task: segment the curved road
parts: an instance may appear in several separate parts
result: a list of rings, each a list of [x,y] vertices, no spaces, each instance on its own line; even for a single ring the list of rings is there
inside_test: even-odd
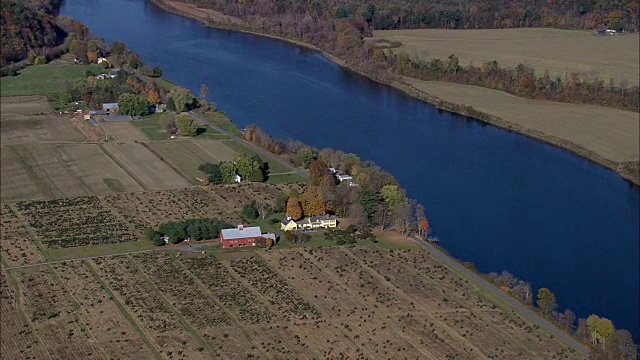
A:
[[[516,310],[523,316],[532,322],[547,330],[562,341],[567,345],[574,348],[586,357],[589,355],[589,350],[586,346],[570,336],[558,328],[525,305],[508,295],[480,276],[471,271],[448,255],[444,253],[429,243],[414,236],[410,235],[409,237],[426,250],[430,251],[436,258],[455,271],[475,282],[481,287],[487,290],[493,296],[507,304]]]

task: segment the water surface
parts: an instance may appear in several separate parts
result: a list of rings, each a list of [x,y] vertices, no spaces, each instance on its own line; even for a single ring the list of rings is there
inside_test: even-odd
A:
[[[241,126],[253,122],[279,138],[293,137],[318,148],[329,147],[355,153],[364,159],[372,160],[394,175],[412,196],[424,205],[431,224],[444,247],[456,258],[473,262],[483,272],[507,270],[539,287],[544,286],[555,292],[562,308],[568,307],[584,318],[593,312],[612,319],[617,326],[630,329],[638,339],[639,293],[639,192],[613,172],[591,163],[568,152],[467,118],[444,113],[399,92],[342,69],[315,52],[277,40],[246,34],[207,28],[195,21],[170,14],[143,0],[67,0],[60,14],[78,19],[107,41],[120,40],[139,53],[146,64],[163,68],[166,78],[196,92],[202,82],[210,87],[210,97]]]

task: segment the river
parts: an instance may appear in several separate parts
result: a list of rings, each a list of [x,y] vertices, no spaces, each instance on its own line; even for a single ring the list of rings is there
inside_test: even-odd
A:
[[[197,92],[201,82],[210,86],[209,97],[239,125],[255,123],[273,135],[282,138],[293,137],[318,148],[329,147],[355,153],[363,159],[371,160],[394,175],[411,196],[424,205],[435,234],[452,256],[473,263],[483,272],[507,270],[537,287],[546,286],[556,294],[561,308],[570,308],[581,317],[596,313],[613,320],[617,327],[631,330],[635,338],[639,337],[639,191],[613,172],[563,150],[471,119],[442,112],[426,104],[339,67],[316,52],[284,42],[254,35],[208,28],[195,21],[171,14],[144,0],[66,0],[60,14],[78,19],[107,41],[121,40],[140,55],[147,65],[162,67],[165,78]]]

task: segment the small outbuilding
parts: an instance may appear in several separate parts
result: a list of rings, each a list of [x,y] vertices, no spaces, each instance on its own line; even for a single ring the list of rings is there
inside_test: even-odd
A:
[[[108,114],[112,114],[117,113],[119,108],[118,103],[103,103],[102,106],[102,110],[107,112]]]

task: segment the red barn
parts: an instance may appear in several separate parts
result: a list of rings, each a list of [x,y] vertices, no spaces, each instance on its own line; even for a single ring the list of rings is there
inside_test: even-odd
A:
[[[242,225],[238,225],[238,228],[226,229],[221,230],[220,237],[220,241],[224,248],[228,248],[250,246],[255,246],[255,239],[263,236],[261,230],[259,226],[251,227],[245,227]]]

